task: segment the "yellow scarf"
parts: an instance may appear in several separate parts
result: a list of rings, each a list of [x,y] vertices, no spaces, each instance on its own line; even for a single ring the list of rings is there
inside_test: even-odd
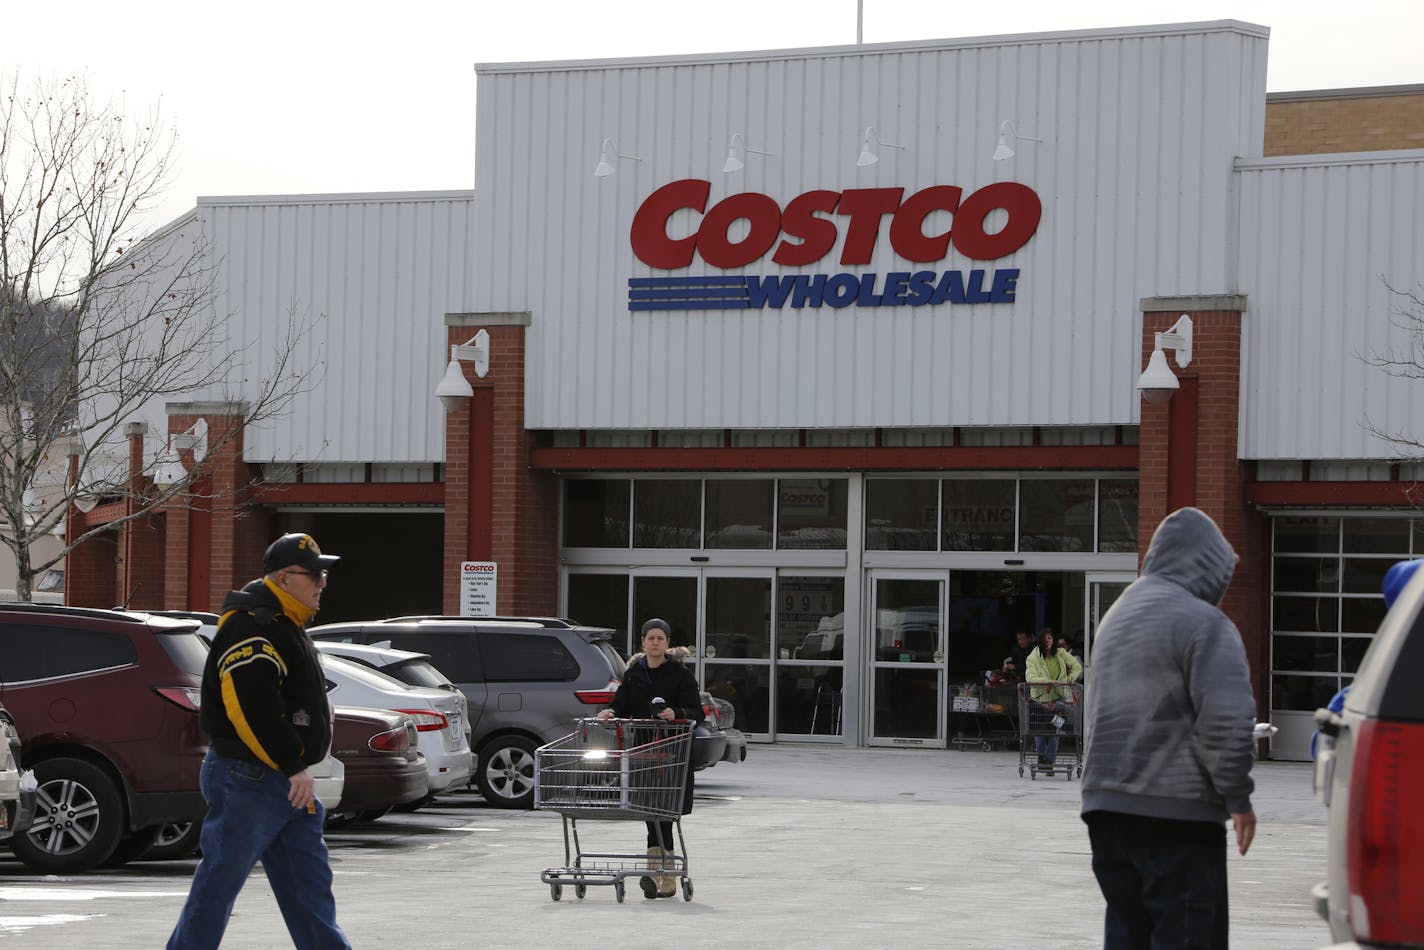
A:
[[[264,577],[264,583],[267,587],[277,598],[281,604],[284,612],[298,627],[304,628],[307,624],[316,614],[316,610],[306,606],[276,585],[270,577]]]

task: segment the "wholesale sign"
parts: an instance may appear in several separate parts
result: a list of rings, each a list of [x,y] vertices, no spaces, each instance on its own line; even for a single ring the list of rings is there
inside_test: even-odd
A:
[[[888,240],[895,255],[913,264],[942,265],[952,252],[971,261],[996,261],[1022,248],[1036,232],[1042,213],[1040,198],[1031,188],[1016,182],[997,182],[966,194],[959,186],[935,185],[906,196],[903,187],[809,191],[792,199],[784,207],[767,195],[750,192],[730,195],[708,209],[711,181],[687,178],[658,188],[637,208],[630,231],[631,248],[638,260],[655,269],[672,271],[689,267],[697,260],[720,271],[740,271],[770,254],[772,264],[791,268],[822,264],[839,242],[842,250],[834,266],[841,269],[868,266],[888,217]],[[721,309],[839,308],[1013,302],[1020,271],[1016,268],[925,268],[880,273],[845,270],[835,273],[817,273],[629,278],[629,311]],[[693,233],[676,238],[669,235],[669,220],[683,210],[700,215]],[[936,212],[948,213],[952,222],[948,230],[926,235],[926,221]],[[985,222],[993,212],[1003,212],[1007,219],[1001,228],[990,233]],[[731,238],[733,224],[745,220],[746,235],[737,240]]]

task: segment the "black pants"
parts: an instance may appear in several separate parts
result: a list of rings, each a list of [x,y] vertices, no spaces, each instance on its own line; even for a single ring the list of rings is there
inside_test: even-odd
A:
[[[657,847],[662,847],[667,850],[675,850],[673,822],[658,822],[646,821],[648,831],[647,836],[647,844],[648,848]]]
[[[1228,900],[1225,827],[1216,823],[1177,821],[1094,811],[1085,817],[1089,826],[1093,869],[1106,903],[1103,950],[1225,950],[1228,946]]]

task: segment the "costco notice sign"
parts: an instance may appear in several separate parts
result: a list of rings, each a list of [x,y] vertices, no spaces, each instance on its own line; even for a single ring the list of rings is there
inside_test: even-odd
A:
[[[497,563],[491,562],[466,561],[461,563],[460,594],[461,616],[478,617],[492,617],[497,615],[496,602],[497,572]]]

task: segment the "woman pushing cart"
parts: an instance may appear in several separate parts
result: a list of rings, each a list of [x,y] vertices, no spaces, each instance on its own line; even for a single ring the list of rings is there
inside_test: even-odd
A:
[[[620,902],[623,898],[623,878],[641,870],[640,886],[646,899],[675,896],[681,878],[684,899],[690,900],[693,892],[679,817],[692,811],[694,771],[690,768],[691,730],[703,717],[699,687],[693,674],[669,653],[672,629],[665,620],[654,618],[644,623],[641,632],[642,655],[631,660],[609,708],[600,711],[595,720],[580,723],[579,731],[538,750],[536,757],[536,807],[555,809],[563,813],[567,868],[547,869],[541,876],[557,900],[563,883],[574,883],[579,897],[587,884],[613,884]],[[645,819],[648,843],[644,855],[584,854],[578,845],[576,818]],[[619,792],[616,806],[589,807],[589,800],[608,793],[615,781]],[[599,776],[601,751],[610,767]],[[596,861],[596,871],[584,859]]]

